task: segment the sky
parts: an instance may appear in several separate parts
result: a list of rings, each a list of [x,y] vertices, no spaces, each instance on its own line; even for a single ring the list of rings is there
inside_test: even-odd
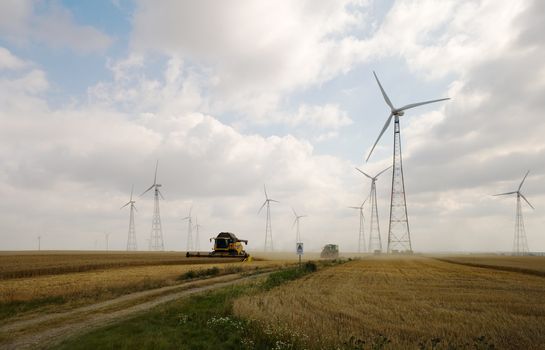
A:
[[[257,213],[264,200],[263,184],[276,202],[270,206],[275,250],[296,251],[292,208],[305,217],[301,219],[301,235],[307,251],[319,251],[326,243],[338,243],[341,251],[357,251],[359,213],[347,207],[359,205],[369,194],[370,182],[353,168],[375,173],[392,164],[393,128],[388,129],[367,163],[365,159],[390,112],[371,73],[375,71],[396,107],[418,101],[449,97],[448,101],[412,109],[400,118],[406,193],[413,249],[418,252],[506,252],[513,248],[516,197],[492,197],[494,193],[515,191],[527,170],[531,170],[522,190],[535,209],[522,206],[530,251],[545,251],[545,123],[541,112],[545,107],[545,3],[541,1],[456,0],[448,1],[414,0],[190,1],[105,0],[101,1],[8,0],[0,2],[0,233],[0,250],[36,250],[41,235],[41,249],[104,250],[109,233],[109,249],[126,249],[129,213],[124,207],[134,184],[136,203],[136,235],[139,250],[147,250],[151,230],[153,195],[138,196],[152,184],[156,160],[164,199],[160,202],[165,250],[185,250],[187,237],[187,217],[190,207],[200,226],[200,250],[210,249],[209,238],[224,230],[249,240],[248,251],[262,250],[265,236],[265,212]],[[386,172],[376,183],[382,243],[387,241],[391,172]]]

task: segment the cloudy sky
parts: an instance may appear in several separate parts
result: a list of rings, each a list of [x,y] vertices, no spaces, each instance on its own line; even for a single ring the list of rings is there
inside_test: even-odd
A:
[[[450,101],[413,109],[401,118],[405,178],[413,247],[417,251],[508,251],[512,250],[515,198],[492,198],[491,194],[515,190],[527,169],[531,170],[523,190],[535,209],[523,207],[530,251],[545,251],[545,121],[545,3],[541,1],[476,0],[426,1],[319,0],[297,1],[234,0],[230,1],[48,1],[4,0],[0,5],[0,250],[36,249],[38,236],[42,236],[42,249],[104,249],[104,233],[110,233],[110,249],[125,249],[129,211],[118,209],[128,201],[133,183],[137,196],[152,184],[156,159],[165,200],[161,202],[165,247],[169,250],[185,249],[187,224],[181,220],[191,206],[201,225],[201,249],[208,249],[208,238],[220,231],[231,231],[250,241],[249,250],[263,249],[265,216],[257,212],[264,199],[262,184],[266,184],[271,197],[281,202],[271,207],[275,249],[294,250],[295,237],[291,207],[308,216],[301,221],[302,236],[307,250],[319,250],[325,243],[338,243],[344,252],[357,249],[358,212],[346,208],[360,203],[369,192],[370,184],[354,167],[376,172],[391,163],[393,128],[388,130],[368,163],[363,162],[389,113],[371,73],[375,69],[395,105],[449,96]],[[154,201],[150,193],[137,198],[136,229],[139,249],[147,249]],[[386,241],[391,172],[378,180],[378,197],[382,240]]]

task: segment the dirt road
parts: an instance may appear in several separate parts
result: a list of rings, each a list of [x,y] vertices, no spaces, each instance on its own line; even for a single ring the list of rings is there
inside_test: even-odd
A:
[[[244,276],[237,274],[223,276],[144,291],[130,294],[114,299],[82,307],[65,312],[37,316],[32,318],[8,323],[0,327],[0,334],[1,338],[0,349],[14,349],[47,348],[71,336],[110,324],[127,317],[150,309],[158,305],[187,296],[236,284],[270,274],[270,272],[264,272],[250,276]]]

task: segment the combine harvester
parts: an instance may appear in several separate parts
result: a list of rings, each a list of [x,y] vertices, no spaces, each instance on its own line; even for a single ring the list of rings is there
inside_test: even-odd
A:
[[[225,258],[243,261],[251,261],[252,259],[250,255],[244,251],[242,243],[247,245],[249,241],[238,239],[235,234],[228,232],[221,232],[215,238],[211,238],[210,241],[215,240],[213,251],[209,252],[187,252],[185,257],[220,258]]]

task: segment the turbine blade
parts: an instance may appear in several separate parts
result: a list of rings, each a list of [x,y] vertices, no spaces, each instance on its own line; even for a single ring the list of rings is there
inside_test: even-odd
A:
[[[264,183],[264,193],[267,200],[268,198],[268,194],[267,196],[266,187]]]
[[[392,103],[387,95],[380,82],[375,72],[373,71],[374,76],[377,82],[382,93],[383,97],[385,101],[391,109],[392,110],[394,110],[395,109]]]
[[[521,197],[525,200],[530,207],[535,210],[535,209],[532,205],[526,198],[523,194],[519,192]]]
[[[131,190],[130,201],[132,201],[133,195],[134,185],[132,185]]]
[[[377,174],[375,177],[376,178],[386,171],[392,167],[393,166],[390,166],[388,167]]]
[[[142,196],[149,191],[156,185],[154,184],[152,185],[145,191],[139,196],[141,197]]]
[[[273,202],[280,203],[279,201],[271,199],[268,199],[269,202]]]
[[[363,171],[356,167],[355,169],[367,177],[372,180],[373,178],[369,175],[364,172]]]
[[[370,197],[370,194],[369,194],[366,199],[365,199],[360,207],[361,210],[365,204]]]
[[[164,198],[162,194],[158,189],[157,191],[158,193],[163,200],[164,200]]]
[[[451,98],[441,98],[443,99],[439,99],[427,101],[416,103],[406,105],[396,110],[398,111],[402,111],[413,108],[419,106],[432,103],[448,100]]]
[[[298,218],[296,218],[293,223],[292,225],[292,229],[293,228],[298,220]]]
[[[292,206],[292,210],[293,212],[295,217],[299,217],[298,216],[296,212]]]
[[[389,127],[393,114],[391,113],[388,118],[383,128],[373,146],[366,159],[366,163],[367,162],[371,155],[378,142],[388,127]]]
[[[358,209],[359,211],[360,207],[350,206],[351,207],[346,207],[349,208],[354,209]]]
[[[530,171],[528,170],[520,184],[518,188],[518,190],[519,192],[526,178]]]
[[[132,203],[130,202],[127,203],[121,207],[119,208],[122,209],[128,205]]]
[[[516,194],[518,192],[516,191],[512,191],[514,192],[509,192],[492,195],[495,196],[508,195],[512,194]]]
[[[158,159],[156,162],[155,174],[154,179],[154,184],[156,184],[157,173],[158,167]]]
[[[134,208],[134,210],[138,212],[138,211],[135,205],[133,203],[132,208]]]
[[[267,200],[265,200],[265,201],[258,211],[258,215],[260,213],[263,208],[267,203]]]

